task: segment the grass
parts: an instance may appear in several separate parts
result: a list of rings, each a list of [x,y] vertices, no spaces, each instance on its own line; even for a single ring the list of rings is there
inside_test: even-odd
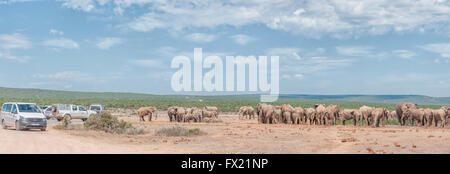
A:
[[[172,127],[163,127],[157,130],[156,135],[161,136],[195,136],[207,134],[198,128],[190,129],[185,127],[179,126],[174,126]]]

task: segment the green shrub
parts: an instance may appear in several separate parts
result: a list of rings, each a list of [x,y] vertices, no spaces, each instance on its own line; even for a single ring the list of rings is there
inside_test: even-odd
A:
[[[101,130],[109,133],[126,134],[141,134],[145,133],[143,129],[135,128],[132,124],[122,120],[118,120],[117,117],[111,115],[111,113],[107,112],[101,112],[99,113],[91,116],[85,121],[84,126],[86,129],[97,130]]]
[[[185,127],[179,126],[175,126],[173,127],[164,127],[157,130],[156,135],[163,136],[191,136],[202,135],[206,134],[198,128],[193,129],[189,129]]]

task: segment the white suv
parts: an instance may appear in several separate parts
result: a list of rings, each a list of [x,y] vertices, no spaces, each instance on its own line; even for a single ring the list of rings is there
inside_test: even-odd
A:
[[[92,113],[91,113],[84,108],[85,107],[69,104],[55,104],[53,105],[52,106],[52,116],[54,117],[59,121],[61,121],[64,117],[68,117],[70,119],[80,119],[84,121],[86,121]]]
[[[11,102],[9,103],[4,103],[2,107],[1,116],[1,120],[2,128],[7,129],[7,127],[15,127],[16,130],[40,129],[41,131],[45,131],[47,127],[47,119],[42,113],[38,106],[34,103],[27,103]]]

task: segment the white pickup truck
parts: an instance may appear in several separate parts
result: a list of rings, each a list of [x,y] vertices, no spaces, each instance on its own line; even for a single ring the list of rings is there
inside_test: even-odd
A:
[[[71,104],[53,104],[51,108],[51,117],[55,117],[58,121],[61,121],[64,117],[68,117],[70,119],[80,119],[84,121],[86,121],[89,117],[90,115],[95,114],[95,112],[86,110],[83,106],[79,106]],[[43,112],[50,112],[47,110]],[[45,113],[45,115],[48,115],[48,113]]]

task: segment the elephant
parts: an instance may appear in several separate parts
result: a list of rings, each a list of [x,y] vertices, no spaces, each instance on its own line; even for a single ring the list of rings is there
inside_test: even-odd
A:
[[[305,114],[308,121],[309,119],[309,124],[311,125],[315,123],[316,121],[316,110],[313,108],[306,108],[305,110]]]
[[[244,113],[246,112],[248,106],[242,106],[239,108],[238,115],[239,119],[241,119],[241,114],[243,118],[244,117]]]
[[[381,120],[384,128],[386,121],[388,118],[389,111],[387,109],[383,108],[374,108],[370,114],[373,120],[373,123],[371,125],[374,127],[379,127],[379,124]]]
[[[399,102],[396,106],[396,112],[398,120],[401,126],[405,125],[406,123],[407,122],[403,122],[405,121],[401,119],[403,116],[403,112],[410,108],[414,109],[418,109],[418,108],[417,104],[404,102]]]
[[[337,120],[339,116],[339,107],[336,105],[330,105],[326,107],[326,110],[324,119],[324,123],[326,124],[330,124],[332,125],[336,124]],[[330,122],[332,123],[329,123]]]
[[[273,109],[274,107],[273,119],[270,120],[272,120],[271,122],[272,124],[279,123],[283,123],[282,118],[282,110],[281,106],[274,106]]]
[[[249,119],[253,119],[255,116],[255,111],[253,107],[249,106],[248,106],[246,111],[245,114],[246,115],[248,115]]]
[[[207,109],[203,109],[202,112],[202,119],[209,118],[209,119],[216,118],[217,120],[218,116],[217,118],[217,113],[214,111],[208,111]]]
[[[278,117],[281,116],[276,114],[276,110],[281,113],[281,107],[278,107],[263,103],[259,103],[257,108],[258,116],[258,121],[259,123],[268,124],[272,124],[277,123],[277,117]]]
[[[291,124],[293,122],[293,118],[291,118],[293,113],[294,109],[290,104],[285,104],[281,105],[281,110],[282,112],[279,118],[277,119],[281,122]]]
[[[202,120],[202,109],[198,108],[193,108],[192,110],[192,114],[197,120],[197,122],[201,122]]]
[[[203,108],[207,111],[210,111],[214,113],[214,116],[217,120],[218,116],[218,108],[214,106],[206,106]]]
[[[305,117],[305,112],[303,108],[299,107],[295,107],[294,109],[293,107],[293,111],[291,115],[291,120],[292,124],[299,124],[303,123],[303,119],[304,120],[306,116]]]
[[[176,106],[172,106],[167,109],[169,110],[167,110],[170,122],[175,121],[176,121]]]
[[[241,118],[241,114],[242,114],[242,118],[246,118],[248,116],[250,120],[251,118],[255,116],[255,112],[253,108],[254,107],[248,106],[242,106],[239,110],[239,118]]]
[[[177,107],[175,108],[176,114],[176,118],[177,122],[182,122],[184,119],[185,114],[186,116],[186,109],[183,107]]]
[[[436,128],[437,126],[439,121],[441,121],[441,127],[444,127],[446,125],[448,116],[446,110],[445,110],[441,108],[442,109],[433,109],[432,112],[434,123]]]
[[[429,108],[424,108],[426,109],[422,109],[424,113],[423,122],[423,124],[427,126],[431,126],[432,125],[433,117],[432,110]]]
[[[200,118],[202,118],[197,115],[199,114],[194,114],[194,110],[195,112],[197,108],[186,108],[186,113],[183,118],[183,122],[190,122],[192,120],[195,122],[200,122]]]
[[[422,109],[410,108],[405,111],[403,111],[403,117],[407,117],[406,118],[402,118],[403,121],[410,120],[412,121],[410,122],[414,127],[417,120],[420,126],[421,125],[425,125],[423,124],[424,116],[424,111]]]
[[[371,125],[372,121],[372,116],[371,114],[372,112],[375,108],[364,105],[361,107],[360,107],[359,111],[361,112],[361,116],[360,121],[362,125],[364,124],[363,121],[366,120],[368,126]]]
[[[320,125],[325,124],[322,121],[325,116],[326,110],[325,105],[323,104],[316,104],[314,108],[315,108],[316,112],[315,116],[316,114],[316,117],[315,118],[317,123],[316,124]]]
[[[357,121],[357,117],[355,113],[358,110],[350,109],[344,109],[339,112],[339,118],[341,121],[343,126],[344,124],[345,126],[345,121],[349,120],[353,120],[353,125],[356,126]]]
[[[395,120],[393,119],[397,117],[396,111],[391,111],[388,116],[388,120]]]
[[[362,115],[360,110],[359,109],[355,109],[354,115],[356,122],[359,122],[360,127],[362,124]]]
[[[257,107],[258,122],[263,124],[266,123],[266,118],[267,112],[271,109],[273,109],[273,106],[265,103],[259,103]]]
[[[155,120],[157,117],[157,112],[156,114],[157,108],[155,107],[152,106],[148,107],[142,107],[137,110],[138,116],[140,117],[140,121],[145,121],[144,117],[148,115],[148,120],[151,121],[152,119],[153,114],[155,114]]]
[[[265,117],[265,123],[270,124],[274,124],[278,123],[277,116],[278,118],[281,114],[281,108],[273,107],[273,106],[271,107],[267,110],[264,119]],[[276,114],[278,113],[279,115]]]

